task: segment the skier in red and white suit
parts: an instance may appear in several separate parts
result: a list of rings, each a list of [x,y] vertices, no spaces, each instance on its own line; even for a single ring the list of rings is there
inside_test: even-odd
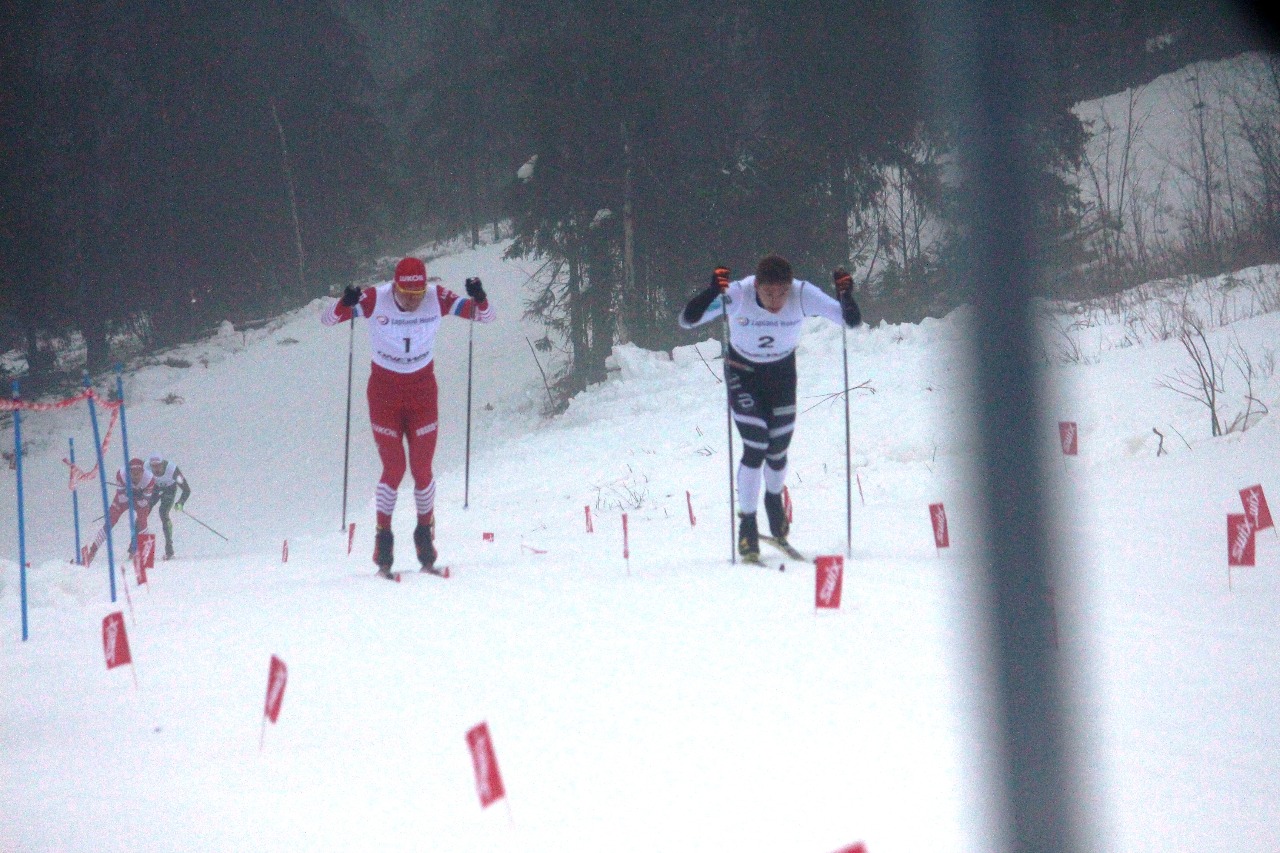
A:
[[[322,313],[321,322],[328,327],[351,319],[356,315],[368,318],[372,363],[367,392],[372,431],[384,469],[376,490],[377,526],[374,557],[381,573],[389,576],[393,558],[391,519],[406,466],[405,441],[408,445],[407,466],[413,477],[417,522],[413,537],[418,558],[425,569],[433,567],[436,556],[433,538],[435,486],[432,473],[432,461],[437,441],[437,387],[433,364],[435,338],[442,318],[451,315],[487,324],[495,317],[479,278],[466,279],[467,298],[428,282],[425,264],[419,258],[407,257],[398,262],[392,282],[364,289],[348,287],[341,298]]]
[[[100,528],[93,541],[86,548],[83,557],[84,566],[90,565],[98,550],[105,541],[114,525],[127,510],[129,505],[129,491],[131,486],[137,534],[146,532],[148,519],[153,497],[155,478],[140,458],[132,458],[129,465],[131,484],[127,488],[125,480],[125,470],[122,466],[116,473],[116,493],[109,507],[106,523]],[[132,535],[128,553],[133,554]]]

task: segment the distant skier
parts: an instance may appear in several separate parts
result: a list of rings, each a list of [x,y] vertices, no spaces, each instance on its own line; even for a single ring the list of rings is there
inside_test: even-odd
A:
[[[434,343],[442,316],[452,315],[487,324],[495,318],[479,277],[465,280],[466,298],[428,282],[425,264],[419,258],[407,257],[398,262],[392,282],[369,288],[347,287],[341,298],[322,313],[321,322],[328,327],[352,319],[355,313],[370,319],[368,326],[372,353],[372,367],[367,389],[371,426],[383,469],[376,491],[376,525],[374,559],[381,575],[391,576],[394,538],[390,527],[399,487],[406,470],[405,440],[408,445],[408,467],[413,477],[417,522],[413,537],[418,559],[424,569],[430,570],[435,564],[433,457],[437,441],[437,387],[433,365]]]
[[[789,261],[772,253],[759,261],[755,275],[730,283],[728,268],[717,267],[708,288],[691,299],[679,318],[682,328],[692,328],[728,315],[729,345],[725,367],[730,405],[744,447],[737,476],[739,520],[738,551],[747,560],[759,560],[759,535],[756,517],[762,478],[765,488],[764,503],[772,537],[785,547],[789,526],[781,499],[787,470],[787,454],[796,419],[796,350],[805,317],[818,316],[856,328],[862,317],[852,294],[852,278],[843,268],[834,272],[838,302],[808,281],[794,279]]]
[[[137,533],[141,534],[146,531],[149,512],[153,502],[155,479],[140,458],[132,458],[129,464],[129,470]],[[108,511],[107,519],[91,543],[86,547],[83,563],[87,566],[91,564],[98,550],[118,520],[127,511],[129,504],[129,489],[125,481],[125,468],[121,466],[116,475],[116,492]],[[130,557],[133,552],[132,539],[129,548]]]
[[[156,496],[158,500],[158,510],[165,541],[164,560],[170,559],[175,555],[172,540],[172,521],[170,517],[170,509],[182,510],[191,493],[191,487],[180,469],[172,462],[158,455],[151,455],[148,460],[148,467],[155,479]]]

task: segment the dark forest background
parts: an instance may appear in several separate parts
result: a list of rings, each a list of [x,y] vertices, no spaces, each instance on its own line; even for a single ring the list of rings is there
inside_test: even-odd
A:
[[[766,251],[783,252],[802,276],[825,284],[838,264],[870,270],[861,284],[868,317],[912,320],[953,307],[965,298],[949,285],[947,253],[913,253],[876,213],[890,174],[927,214],[946,222],[955,188],[942,178],[950,131],[930,114],[923,69],[929,46],[909,5],[881,0],[710,3],[567,0],[533,5],[494,0],[463,3],[390,0],[86,0],[82,2],[2,2],[0,15],[0,349],[26,353],[25,393],[52,389],[109,366],[123,337],[153,351],[203,336],[223,321],[248,325],[380,273],[377,263],[435,239],[513,237],[510,253],[545,260],[527,306],[548,324],[542,346],[568,353],[560,390],[570,393],[604,376],[604,359],[617,340],[661,349],[683,341],[672,316],[717,263],[745,274]],[[1087,134],[1068,107],[1143,82],[1192,62],[1271,45],[1219,7],[1187,0],[1085,0],[1044,6],[1046,76],[1035,110],[1042,168],[1040,245],[1054,275],[1045,280],[1048,292],[1079,292],[1082,205],[1066,176],[1079,164]],[[1280,246],[1280,202],[1262,227]],[[85,354],[73,368],[58,356],[74,342]]]

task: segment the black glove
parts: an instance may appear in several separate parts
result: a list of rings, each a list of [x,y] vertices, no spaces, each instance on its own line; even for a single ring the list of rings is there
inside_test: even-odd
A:
[[[362,293],[360,288],[353,286],[347,286],[339,300],[341,305],[349,307],[355,306],[360,300]]]
[[[683,321],[690,326],[699,322],[710,305],[728,289],[730,272],[728,267],[718,266],[714,271],[707,288],[693,297],[682,313]]]
[[[837,295],[843,299],[847,294],[851,294],[853,286],[853,280],[851,274],[843,268],[836,268],[833,272],[833,279]]]
[[[860,310],[853,297],[853,279],[849,272],[842,268],[837,268],[833,273],[833,278],[838,297],[841,304],[843,319],[848,327],[857,327],[861,321]]]
[[[471,277],[466,279],[465,284],[467,295],[479,303],[487,302],[487,297],[482,285],[481,279],[477,277]]]

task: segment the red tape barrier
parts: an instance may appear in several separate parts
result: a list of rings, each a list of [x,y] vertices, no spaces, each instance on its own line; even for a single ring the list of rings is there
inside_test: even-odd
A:
[[[117,421],[122,402],[106,399],[90,387],[72,397],[51,403],[26,402],[16,398],[0,399],[0,411],[26,411],[45,412],[65,409],[80,402],[91,398],[107,409],[111,411],[111,419],[100,451],[105,455],[110,442],[112,432]],[[61,460],[70,468],[69,489],[73,490],[81,483],[93,478],[97,473],[97,463],[92,469],[85,471],[65,458]]]

